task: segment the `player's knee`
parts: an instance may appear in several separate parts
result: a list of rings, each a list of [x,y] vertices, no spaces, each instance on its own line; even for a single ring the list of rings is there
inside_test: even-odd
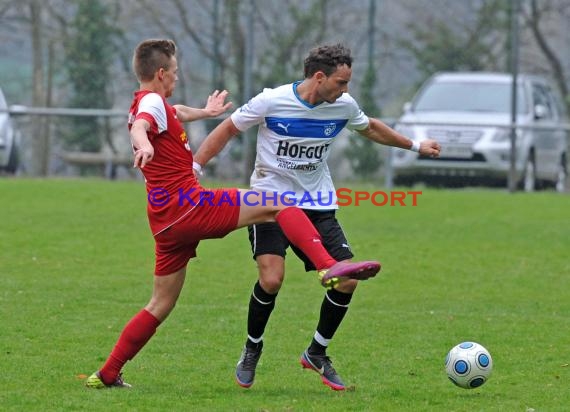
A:
[[[273,269],[265,270],[265,271],[260,268],[260,284],[267,293],[274,294],[278,292],[283,282],[284,276],[283,271]]]

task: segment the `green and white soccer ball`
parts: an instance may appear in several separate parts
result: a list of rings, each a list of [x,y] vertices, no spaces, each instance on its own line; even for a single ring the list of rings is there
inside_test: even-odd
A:
[[[445,361],[446,372],[449,379],[456,385],[462,388],[471,389],[479,387],[487,381],[491,373],[493,366],[493,362],[490,353],[480,344],[473,342],[464,342],[457,345],[450,350],[447,355]]]

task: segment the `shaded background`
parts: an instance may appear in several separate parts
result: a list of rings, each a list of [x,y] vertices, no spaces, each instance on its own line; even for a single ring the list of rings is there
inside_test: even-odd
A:
[[[445,70],[475,70],[510,71],[510,21],[514,0],[352,0],[165,0],[158,2],[147,0],[0,0],[0,85],[10,105],[40,107],[112,109],[116,115],[87,117],[53,116],[22,116],[17,118],[18,128],[22,131],[20,175],[96,175],[104,173],[103,167],[71,167],[60,154],[67,151],[106,153],[128,156],[130,148],[125,126],[126,113],[137,84],[130,67],[132,51],[141,40],[152,37],[167,37],[175,40],[179,48],[179,85],[170,102],[183,102],[192,106],[202,106],[213,89],[228,89],[236,108],[262,89],[302,78],[302,61],[310,48],[321,43],[342,42],[351,48],[355,59],[350,91],[369,115],[390,119],[400,115],[403,103],[409,100],[421,82],[435,72]],[[520,0],[518,18],[520,30],[519,72],[543,75],[550,79],[570,113],[570,0]],[[232,142],[211,167],[214,177],[246,178],[253,149],[246,135]],[[363,174],[372,178],[379,175],[383,157],[382,148],[356,143],[348,150],[348,139],[339,139],[336,164],[342,177],[350,176],[353,168],[351,160],[372,152],[371,170]],[[194,149],[219,120],[192,123],[188,128]],[[133,178],[133,173],[126,168],[117,175]]]

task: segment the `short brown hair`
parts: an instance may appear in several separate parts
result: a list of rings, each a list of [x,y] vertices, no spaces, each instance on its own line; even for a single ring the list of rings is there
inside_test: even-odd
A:
[[[134,54],[132,63],[134,72],[139,81],[149,81],[153,79],[154,75],[160,68],[169,69],[170,62],[172,57],[175,56],[176,48],[174,41],[166,39],[150,39],[142,42],[136,47]]]
[[[304,72],[305,78],[310,78],[318,71],[323,71],[325,75],[329,76],[336,71],[339,65],[346,65],[350,68],[352,64],[351,50],[339,43],[335,45],[325,45],[314,48],[310,51],[308,56],[304,61]]]

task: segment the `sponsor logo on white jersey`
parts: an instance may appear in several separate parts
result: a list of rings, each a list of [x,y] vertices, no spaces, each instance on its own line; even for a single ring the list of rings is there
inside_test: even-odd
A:
[[[331,143],[327,143],[319,145],[310,145],[294,144],[287,141],[279,140],[276,155],[279,156],[283,156],[291,158],[298,158],[313,159],[320,160],[327,151]]]

